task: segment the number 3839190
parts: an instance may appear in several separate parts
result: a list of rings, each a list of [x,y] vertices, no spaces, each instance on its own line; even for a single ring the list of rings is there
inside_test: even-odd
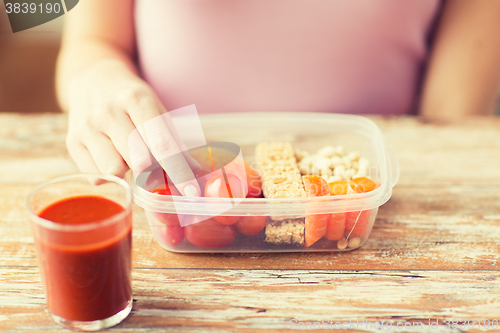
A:
[[[20,13],[25,14],[29,13],[33,14],[38,12],[39,13],[59,13],[61,10],[61,5],[58,3],[51,4],[53,3],[38,4],[34,3],[14,3],[6,2],[5,5],[7,14],[13,13],[18,14]]]

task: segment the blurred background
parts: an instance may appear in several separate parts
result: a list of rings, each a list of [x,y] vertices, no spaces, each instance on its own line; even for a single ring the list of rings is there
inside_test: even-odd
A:
[[[33,112],[60,111],[55,95],[55,85],[54,76],[56,59],[59,48],[63,21],[63,16],[35,28],[13,34],[9,24],[7,15],[1,3],[0,18],[0,111]]]

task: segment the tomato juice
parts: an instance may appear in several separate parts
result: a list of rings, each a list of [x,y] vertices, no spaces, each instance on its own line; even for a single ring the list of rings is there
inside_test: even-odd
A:
[[[36,215],[51,222],[61,228],[47,228],[37,225],[34,231],[41,270],[49,309],[52,314],[68,320],[81,321],[94,321],[109,318],[124,309],[130,304],[132,296],[131,279],[131,257],[132,235],[131,210],[127,210],[119,204],[100,196],[86,195],[63,199],[50,205]]]

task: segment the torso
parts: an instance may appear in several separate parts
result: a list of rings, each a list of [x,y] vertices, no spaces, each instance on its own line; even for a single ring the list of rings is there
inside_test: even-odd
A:
[[[253,111],[300,111],[399,114],[412,112],[418,91],[419,78],[427,56],[427,38],[439,6],[439,0],[312,0],[242,0],[238,1],[218,0],[136,0],[136,23],[139,64],[143,76],[153,87],[168,110],[196,103],[199,113]]]

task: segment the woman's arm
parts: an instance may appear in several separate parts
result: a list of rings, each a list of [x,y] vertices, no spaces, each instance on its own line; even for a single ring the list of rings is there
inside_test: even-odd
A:
[[[500,83],[500,1],[494,0],[471,1],[467,0],[447,0],[444,4],[443,12],[438,25],[425,77],[420,105],[420,113],[429,118],[451,118],[459,116],[485,114],[492,114],[496,106]]]
[[[63,111],[68,111],[68,89],[74,77],[103,60],[113,60],[123,65],[125,69],[137,73],[133,61],[135,50],[133,16],[133,0],[86,0],[80,2],[74,9],[66,14],[61,49],[57,66],[57,95]]]
[[[82,172],[111,174],[123,177],[129,167],[133,169],[136,175],[153,163],[149,151],[157,161],[164,161],[167,157],[179,155],[183,144],[171,123],[165,109],[153,90],[147,83],[138,76],[134,61],[135,53],[133,9],[133,0],[86,0],[81,2],[66,16],[62,47],[57,68],[57,89],[59,101],[63,109],[69,112],[67,143],[68,151]],[[169,176],[182,194],[190,196],[200,196],[200,188],[186,160],[181,158],[162,165]],[[140,133],[135,129],[139,127],[143,129]]]

